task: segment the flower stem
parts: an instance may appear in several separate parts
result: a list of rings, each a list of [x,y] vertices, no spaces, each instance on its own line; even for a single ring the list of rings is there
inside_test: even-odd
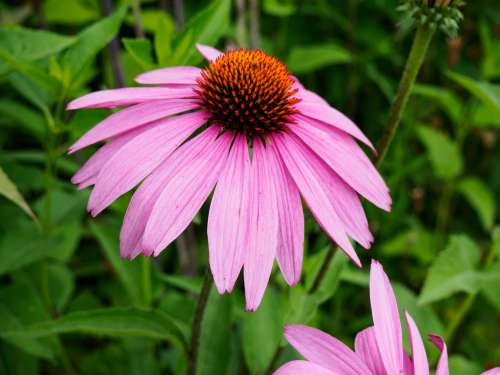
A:
[[[260,48],[260,15],[259,0],[250,0],[250,24],[251,48]]]
[[[204,279],[201,291],[199,296],[197,305],[194,317],[192,324],[191,336],[191,340],[189,352],[188,371],[188,375],[195,375],[196,373],[197,360],[200,336],[201,334],[201,326],[205,310],[208,300],[213,281],[212,275],[211,275],[209,270],[207,270]]]
[[[247,42],[246,11],[246,0],[236,0],[236,39],[238,47],[247,47]]]
[[[131,3],[132,11],[134,19],[134,25],[135,33],[136,37],[143,38],[145,34],[144,33],[143,25],[142,20],[141,9],[140,0],[132,0]]]
[[[384,159],[397,130],[403,113],[406,107],[413,86],[427,51],[433,35],[433,30],[423,24],[417,29],[404,71],[400,81],[398,91],[390,110],[388,123],[386,127],[378,148],[378,153],[375,163],[378,168]]]

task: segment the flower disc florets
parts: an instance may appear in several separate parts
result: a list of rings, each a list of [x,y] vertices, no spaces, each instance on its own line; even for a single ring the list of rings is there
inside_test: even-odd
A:
[[[259,50],[239,49],[225,53],[212,62],[201,72],[201,77],[198,81],[198,92],[202,100],[202,105],[210,114],[210,120],[220,125],[223,130],[231,130],[251,137],[255,135],[262,137],[269,133],[284,130],[287,124],[291,122],[290,116],[298,111],[293,107],[299,100],[293,96],[297,92],[290,74],[285,65],[276,58],[266,54]]]
[[[426,25],[433,29],[439,28],[449,36],[455,36],[459,28],[459,22],[464,18],[459,8],[466,3],[462,0],[405,0],[403,4],[399,8],[399,10],[406,12],[414,21],[422,25]]]

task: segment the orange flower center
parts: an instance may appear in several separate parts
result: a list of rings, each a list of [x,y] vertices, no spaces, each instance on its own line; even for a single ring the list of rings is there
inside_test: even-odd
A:
[[[285,130],[286,124],[291,122],[290,115],[298,112],[293,106],[300,100],[292,96],[298,91],[293,86],[294,82],[285,65],[276,58],[266,54],[259,50],[239,49],[225,53],[209,64],[202,72],[198,83],[199,87],[198,92],[202,99],[202,105],[210,113],[212,121],[220,125],[223,130],[232,130],[236,132],[243,133],[250,137],[257,135],[263,138],[267,133]]]

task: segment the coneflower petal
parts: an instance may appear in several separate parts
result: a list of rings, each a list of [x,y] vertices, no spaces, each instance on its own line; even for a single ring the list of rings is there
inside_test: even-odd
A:
[[[192,85],[196,84],[196,80],[200,77],[201,69],[196,67],[186,66],[181,66],[175,67],[162,68],[146,72],[139,75],[135,78],[135,82],[142,84],[185,84]]]
[[[437,364],[436,369],[435,375],[449,375],[447,346],[445,342],[441,336],[430,334],[429,337],[430,341],[440,350],[441,354]]]
[[[370,370],[372,375],[385,375],[386,373],[382,359],[377,344],[376,340],[373,325],[361,331],[356,335],[355,340],[355,352],[359,355]]]
[[[412,353],[411,353],[413,365],[413,373],[420,375],[429,375],[429,365],[427,356],[423,342],[419,331],[413,319],[408,312],[405,312],[405,318],[408,330],[411,348]]]
[[[338,372],[333,372],[311,362],[300,360],[295,360],[287,363],[278,369],[273,375],[343,375]]]
[[[214,139],[211,145],[198,153],[188,160],[182,169],[170,179],[164,187],[153,208],[144,232],[143,243],[144,251],[149,254],[157,255],[173,241],[176,237],[182,233],[192,220],[196,213],[201,207],[216,184],[222,167],[226,161],[232,138],[231,134],[225,133],[217,137],[218,131],[217,127],[210,127],[202,134]]]
[[[69,148],[69,153],[73,153],[90,145],[118,135],[139,127],[156,120],[179,113],[199,108],[199,103],[191,100],[159,100],[138,104],[127,108],[113,114],[108,117],[86,133],[74,144]]]
[[[276,190],[276,182],[271,172],[270,160],[266,156],[264,146],[260,140],[254,139],[251,179],[249,191],[248,224],[248,250],[245,255],[244,270],[244,280],[247,311],[253,311],[259,306],[268,283],[277,249],[278,243],[278,220]]]
[[[330,170],[323,161],[318,157],[298,138],[293,134],[275,134],[272,138],[289,172],[303,197],[319,224],[358,266],[362,265],[346,234],[346,230],[335,209],[330,199],[330,189],[326,184],[324,179],[325,173]]]
[[[215,48],[205,45],[201,44],[196,44],[196,47],[203,57],[205,57],[208,61],[212,61],[223,54],[224,53],[220,51]]]
[[[304,215],[299,191],[293,180],[289,174],[278,152],[273,144],[268,144],[268,153],[272,160],[273,165],[272,171],[275,175],[277,194],[278,213],[279,223],[279,231],[277,255],[277,260],[282,273],[286,282],[290,285],[294,285],[299,283],[302,266],[304,238]]]
[[[217,183],[213,196],[209,212],[208,223],[209,260],[216,287],[220,293],[231,292],[244,262],[244,255],[247,250],[248,236],[247,212],[250,177],[250,162],[246,138],[241,135],[236,135],[230,154]]]

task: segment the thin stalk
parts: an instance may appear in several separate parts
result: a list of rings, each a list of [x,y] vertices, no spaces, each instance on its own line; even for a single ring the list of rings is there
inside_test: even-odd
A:
[[[116,87],[124,87],[125,85],[124,73],[120,57],[120,49],[119,42],[117,38],[113,38],[109,44],[108,48],[110,55],[112,70],[114,75]],[[102,10],[104,16],[108,16],[112,14],[113,10],[113,5],[112,0],[102,0]]]
[[[249,0],[250,4],[250,24],[251,48],[260,48],[260,15],[259,0]]]
[[[236,0],[236,42],[239,47],[247,47],[247,38],[246,15],[246,0]]]
[[[211,275],[209,270],[207,270],[199,297],[194,317],[192,324],[190,350],[189,348],[188,371],[188,375],[195,375],[196,373],[197,359],[199,346],[199,342],[201,333],[201,326],[203,319],[204,314],[213,282],[213,279]]]
[[[131,3],[132,10],[134,19],[134,25],[135,33],[136,37],[142,38],[145,36],[143,26],[142,20],[141,9],[140,0],[132,0]]]
[[[405,109],[417,76],[422,64],[433,35],[433,30],[423,24],[417,29],[404,71],[399,84],[399,88],[390,110],[388,122],[378,148],[378,153],[375,162],[377,168],[382,163],[391,144],[400,122],[403,113]]]
[[[183,0],[174,0],[174,14],[175,22],[177,30],[183,29],[182,28],[184,24],[184,5]]]

